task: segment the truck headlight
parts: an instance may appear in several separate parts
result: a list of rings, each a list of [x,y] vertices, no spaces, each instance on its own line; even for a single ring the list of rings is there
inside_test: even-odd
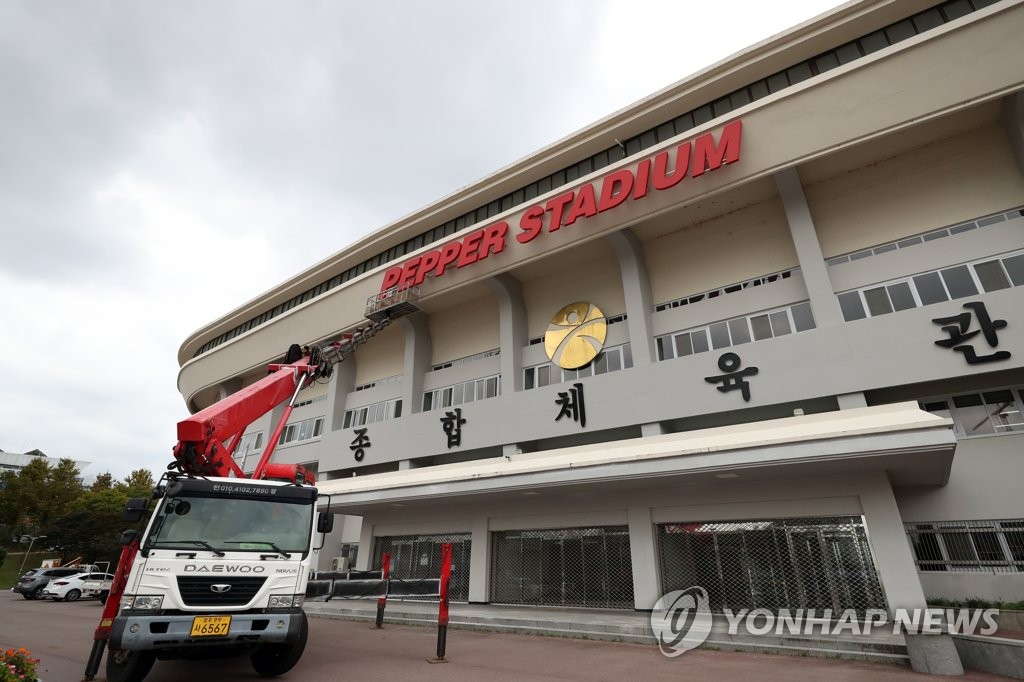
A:
[[[268,608],[296,608],[301,607],[304,601],[304,594],[296,594],[292,595],[272,595],[269,599]]]
[[[162,608],[163,595],[132,595],[126,594],[121,597],[120,608],[130,610],[158,610]]]

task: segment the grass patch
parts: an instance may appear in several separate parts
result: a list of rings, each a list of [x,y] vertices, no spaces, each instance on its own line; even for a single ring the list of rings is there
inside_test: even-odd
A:
[[[52,552],[32,552],[26,560],[24,549],[20,551],[16,548],[9,550],[3,564],[0,568],[0,589],[9,590],[24,571],[29,569],[38,567],[43,560],[55,558],[56,554]],[[24,559],[24,570],[20,570]]]

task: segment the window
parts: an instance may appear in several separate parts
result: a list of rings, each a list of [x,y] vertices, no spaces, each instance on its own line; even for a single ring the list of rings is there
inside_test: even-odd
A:
[[[976,295],[982,291],[989,292],[1024,284],[1024,254],[1016,254],[915,275],[905,280],[875,285],[838,294],[838,299],[845,321],[852,321]]]
[[[546,386],[553,383],[566,382],[581,378],[614,372],[632,367],[631,349],[629,343],[617,347],[606,348],[596,356],[592,362],[581,368],[573,370],[562,369],[550,363],[524,368],[524,390]]]
[[[278,442],[278,446],[289,444],[296,443],[317,438],[321,435],[323,426],[324,416],[307,419],[287,425],[280,435]]]
[[[344,416],[343,425],[344,429],[360,427],[368,423],[375,423],[401,417],[402,405],[402,399],[392,399],[365,406],[354,408],[346,411]]]
[[[656,338],[656,347],[659,361],[705,352],[712,348],[720,349],[790,334],[794,331],[805,331],[815,326],[808,301],[785,308],[714,323],[707,327],[674,333]]]
[[[495,397],[500,395],[500,375],[471,380],[425,392],[423,396],[423,411],[429,411],[433,409],[442,409],[471,402]]]
[[[964,437],[990,435],[1024,431],[1024,419],[1021,414],[1022,395],[1020,387],[976,393],[963,394],[921,401],[922,409],[941,416],[953,419],[956,435]]]
[[[1017,520],[920,522],[904,524],[914,550],[917,567],[921,571],[932,571],[1006,573],[1024,572],[1024,520]]]
[[[244,434],[239,441],[232,453],[233,458],[243,461],[245,457],[254,452],[258,452],[262,450],[263,440],[263,431],[259,432]]]

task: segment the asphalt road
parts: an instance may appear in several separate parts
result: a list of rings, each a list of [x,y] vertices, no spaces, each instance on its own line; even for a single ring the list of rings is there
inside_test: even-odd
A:
[[[426,660],[435,653],[436,631],[431,628],[391,625],[375,631],[368,623],[314,618],[310,619],[310,639],[302,661],[281,680],[320,682],[344,680],[417,680],[447,682],[598,681],[620,682],[637,679],[654,682],[684,679],[812,681],[904,681],[929,679],[904,667],[796,657],[697,650],[669,660],[651,646],[451,630],[448,636],[447,663],[433,665]],[[6,590],[0,593],[0,648],[26,647],[41,661],[39,668],[43,682],[75,682],[81,679],[102,608],[96,600],[62,603],[24,600],[21,596]],[[146,682],[179,682],[183,680],[259,680],[245,657],[208,661],[158,661]],[[974,672],[960,680],[976,682],[1005,679]],[[105,679],[102,666],[96,682]]]

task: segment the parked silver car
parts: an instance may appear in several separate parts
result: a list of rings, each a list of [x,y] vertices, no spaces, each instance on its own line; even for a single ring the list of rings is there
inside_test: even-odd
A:
[[[11,590],[20,593],[26,599],[35,599],[39,597],[42,590],[52,579],[74,575],[82,571],[81,567],[69,567],[65,568],[47,568],[33,569],[23,575]]]

